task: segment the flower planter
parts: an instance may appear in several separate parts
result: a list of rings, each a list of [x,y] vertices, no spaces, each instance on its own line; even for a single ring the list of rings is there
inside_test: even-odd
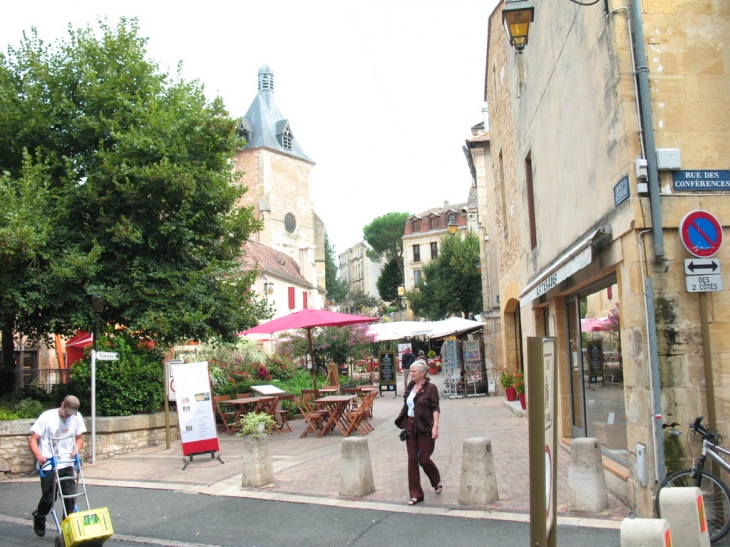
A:
[[[520,393],[518,396],[523,410],[526,410],[526,398],[524,393]]]
[[[435,375],[439,373],[439,369],[435,367],[430,367],[429,370],[429,374],[431,375]]]
[[[506,395],[507,401],[513,401],[517,400],[516,388],[510,387],[505,389],[505,393]]]

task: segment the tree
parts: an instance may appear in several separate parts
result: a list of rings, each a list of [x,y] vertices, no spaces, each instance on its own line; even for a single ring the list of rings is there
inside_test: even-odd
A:
[[[377,307],[379,303],[378,299],[367,294],[362,289],[358,289],[349,292],[347,296],[347,300],[354,314],[362,314]]]
[[[411,308],[416,315],[427,316],[432,319],[441,319],[456,314],[463,314],[467,317],[471,314],[482,313],[482,296],[481,275],[476,268],[479,263],[479,242],[475,233],[469,232],[464,239],[457,236],[446,235],[441,239],[438,257],[423,267],[423,278],[415,288],[407,293],[406,297]]]
[[[374,260],[379,260],[384,257],[386,261],[395,260],[402,277],[403,275],[403,262],[402,258],[403,250],[402,238],[404,234],[405,227],[405,223],[410,214],[404,213],[391,212],[375,219],[363,228],[364,237],[372,249],[367,253],[370,258]]]
[[[325,244],[325,275],[327,294],[327,299],[336,303],[341,303],[347,295],[347,283],[339,278],[338,273],[338,268],[335,262],[336,253],[334,248],[330,243],[327,231],[325,230],[324,238]]]
[[[381,298],[383,301],[395,303],[398,307],[402,307],[402,298],[398,293],[398,287],[404,286],[404,279],[402,274],[398,267],[396,260],[392,259],[386,263],[376,284]]]
[[[90,28],[69,31],[68,39],[47,46],[33,32],[0,58],[0,168],[4,183],[17,195],[29,195],[22,185],[34,168],[34,179],[47,187],[29,207],[36,217],[48,216],[50,228],[39,218],[35,229],[45,242],[30,253],[43,259],[17,260],[13,277],[3,276],[2,293],[20,296],[0,299],[0,321],[4,333],[22,328],[27,333],[64,333],[94,324],[89,295],[98,294],[106,301],[105,321],[168,344],[185,339],[203,339],[215,333],[229,339],[241,330],[256,323],[265,314],[266,303],[250,299],[250,289],[255,273],[241,274],[239,260],[243,244],[259,226],[250,209],[235,206],[245,190],[235,184],[230,162],[240,142],[236,134],[236,121],[229,117],[220,98],[208,101],[200,84],[164,74],[146,56],[145,39],[138,36],[137,22],[122,19],[114,29],[100,21],[100,37]],[[36,268],[38,298],[29,299],[26,279]],[[0,224],[20,239],[18,223]]]
[[[369,333],[369,325],[364,323],[338,327],[322,327],[312,329],[312,341],[314,353],[315,364],[317,368],[323,369],[330,360],[337,364],[343,364],[350,360],[364,359],[370,356],[372,344],[375,340],[375,336]],[[293,360],[300,356],[309,355],[309,342],[306,329],[298,329],[289,335],[285,341],[281,341],[278,345],[277,351]]]

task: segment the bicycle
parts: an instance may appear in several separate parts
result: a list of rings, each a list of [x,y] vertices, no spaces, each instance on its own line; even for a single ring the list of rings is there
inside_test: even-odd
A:
[[[655,503],[656,514],[660,518],[659,495],[663,488],[694,486],[701,488],[711,543],[717,542],[725,536],[730,529],[730,490],[721,478],[710,472],[703,469],[708,456],[727,472],[730,473],[730,465],[718,453],[730,457],[730,451],[724,449],[719,446],[722,442],[722,437],[719,433],[711,431],[701,424],[704,417],[700,415],[689,427],[688,443],[700,444],[698,437],[701,436],[702,453],[698,460],[694,461],[692,467],[675,472],[666,477],[657,492]],[[666,427],[673,427],[680,424],[672,424]]]

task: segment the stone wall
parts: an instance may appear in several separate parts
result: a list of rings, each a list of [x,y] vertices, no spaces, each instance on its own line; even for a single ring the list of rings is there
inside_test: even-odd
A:
[[[105,459],[165,443],[165,417],[163,412],[154,414],[119,417],[102,417],[96,419],[96,444],[97,460]],[[30,429],[35,420],[0,421],[0,480],[8,479],[34,471],[35,461],[28,447],[28,442]],[[85,420],[88,432],[84,436],[84,447],[82,451],[82,460],[90,462],[91,440],[90,434],[91,420],[88,416]],[[170,413],[171,440],[179,439],[177,413]]]

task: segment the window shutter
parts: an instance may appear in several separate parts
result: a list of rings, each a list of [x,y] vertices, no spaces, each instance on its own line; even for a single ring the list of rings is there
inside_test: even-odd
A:
[[[289,308],[290,310],[295,308],[295,288],[293,287],[289,287],[288,290],[288,298]]]
[[[304,309],[308,308],[308,295],[307,291],[303,291],[302,296],[303,303],[303,307]]]

